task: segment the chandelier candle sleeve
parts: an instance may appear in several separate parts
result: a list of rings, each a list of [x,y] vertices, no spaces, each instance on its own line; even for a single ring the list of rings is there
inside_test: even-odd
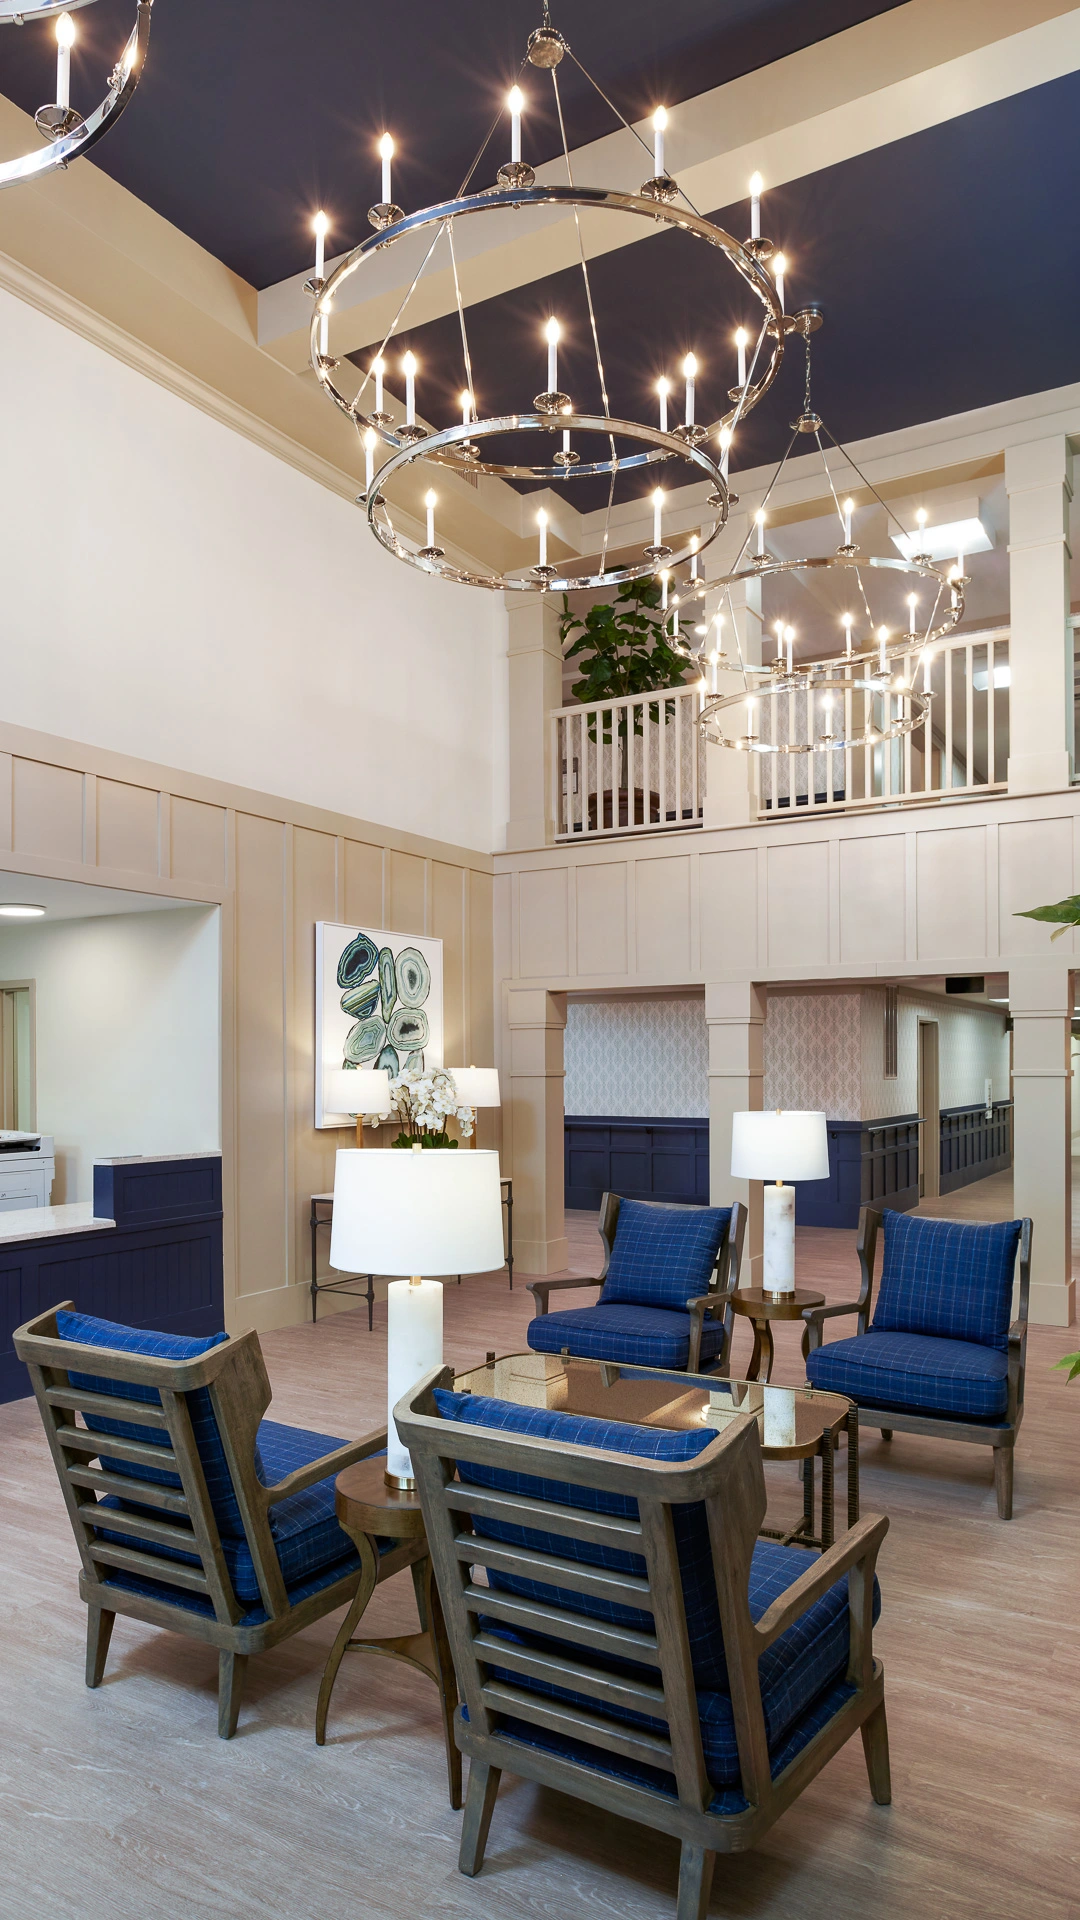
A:
[[[690,547],[691,551],[690,570],[691,580],[696,582],[698,578],[699,566],[698,550],[699,540],[697,535],[691,537]]]
[[[787,669],[789,676],[793,673],[793,653],[794,629],[789,625],[785,630],[785,638],[787,646]]]
[[[381,197],[385,205],[392,205],[391,180],[391,163],[395,148],[394,141],[390,133],[384,133],[379,142],[379,152],[381,159]]]
[[[652,118],[654,154],[653,161],[655,175],[659,178],[665,175],[665,131],[667,124],[667,113],[665,107],[659,106]]]
[[[760,239],[760,201],[763,188],[762,175],[756,171],[752,176],[749,184],[750,200],[750,211],[751,239]]]
[[[763,1192],[763,1289],[783,1296],[795,1290],[795,1191],[786,1181],[826,1179],[829,1175],[828,1139],[825,1113],[784,1110],[766,1110],[733,1114],[731,1165],[732,1177],[765,1181]]]
[[[740,327],[736,332],[735,337],[738,359],[738,373],[737,384],[740,389],[745,388],[747,375],[746,370],[746,349],[748,341],[748,335],[746,329]]]
[[[433,548],[435,544],[434,510],[437,500],[437,496],[434,491],[430,490],[425,494],[426,518],[426,544],[429,548]]]
[[[558,343],[560,336],[560,327],[558,319],[551,315],[547,323],[545,332],[548,345],[547,368],[547,391],[553,393],[557,391],[558,375]]]
[[[853,501],[849,498],[844,500],[843,507],[844,543],[847,547],[852,545],[852,533]]]
[[[406,378],[406,424],[415,425],[415,378],[417,367],[416,358],[411,351],[405,354],[402,365]]]
[[[758,510],[755,516],[755,521],[757,529],[757,556],[764,558],[765,554],[765,536],[764,532],[766,516],[764,510]]]
[[[325,276],[325,241],[329,226],[328,217],[324,211],[320,211],[314,216],[315,251],[314,278],[320,282]]]
[[[781,310],[785,310],[785,278],[787,271],[786,256],[782,253],[778,253],[774,258],[773,264],[775,285],[777,297]]]
[[[723,427],[718,437],[721,454],[720,467],[721,474],[725,481],[728,479],[730,454],[732,436],[730,428]]]
[[[368,429],[364,436],[365,460],[365,489],[369,494],[373,483],[374,471],[374,450],[376,442],[376,436],[373,430]]]
[[[879,672],[884,675],[887,671],[887,654],[888,630],[885,626],[881,626],[878,631],[879,649]]]
[[[515,85],[508,97],[508,104],[511,115],[511,163],[515,164],[521,162],[521,120],[524,98],[519,88]]]
[[[699,364],[694,353],[687,353],[683,363],[683,371],[685,379],[685,425],[689,427],[695,424],[695,382]]]
[[[666,433],[668,429],[668,398],[671,388],[671,381],[663,376],[657,383],[657,392],[659,396],[659,425],[661,433]]]
[[[539,565],[544,568],[547,564],[547,535],[548,517],[546,512],[541,509],[536,516],[539,529]]]
[[[916,620],[917,598],[915,594],[908,595],[909,621],[908,631],[913,637],[916,632]]]
[[[664,494],[662,489],[656,488],[652,494],[653,514],[653,545],[659,548],[662,544],[662,515],[664,500]]]
[[[471,397],[468,391],[462,391],[460,399],[462,414],[462,425],[469,426],[471,419]]]
[[[70,53],[75,37],[75,27],[71,16],[66,12],[61,14],[56,24],[57,60],[56,105],[66,111],[70,104]]]

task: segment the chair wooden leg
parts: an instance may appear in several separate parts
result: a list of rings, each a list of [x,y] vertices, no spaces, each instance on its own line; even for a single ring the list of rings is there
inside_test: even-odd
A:
[[[502,1772],[486,1763],[471,1759],[459,1856],[459,1870],[464,1874],[474,1877],[482,1867],[490,1824]]]
[[[893,1438],[893,1430],[884,1428],[880,1429],[882,1442],[891,1442]]]
[[[866,1765],[872,1798],[879,1805],[891,1804],[891,1781],[887,1725],[885,1705],[882,1701],[861,1727],[861,1731]]]
[[[462,1804],[462,1770],[461,1755],[454,1736],[454,1717],[458,1700],[456,1676],[430,1557],[412,1564],[412,1573],[418,1613],[422,1630],[427,1633],[437,1679],[446,1755],[449,1799],[452,1809],[459,1810]]]
[[[681,1848],[677,1911],[677,1920],[706,1920],[715,1858],[715,1853],[683,1841]]]
[[[341,1662],[356,1627],[366,1608],[377,1583],[378,1569],[378,1555],[373,1543],[367,1535],[356,1535],[356,1543],[361,1559],[360,1577],[354,1598],[345,1615],[324,1668],[317,1702],[315,1732],[316,1744],[325,1744],[326,1722],[331,1696]]]
[[[1005,1521],[1011,1520],[1013,1510],[1014,1450],[1012,1446],[994,1447],[994,1480],[999,1518]]]
[[[219,1649],[218,1714],[218,1727],[219,1737],[229,1740],[235,1734],[245,1683],[248,1657]]]
[[[85,1683],[88,1688],[97,1688],[102,1680],[116,1614],[91,1603],[88,1608]]]

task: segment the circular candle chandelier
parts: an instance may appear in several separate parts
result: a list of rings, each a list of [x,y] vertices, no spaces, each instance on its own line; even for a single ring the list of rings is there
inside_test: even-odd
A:
[[[530,66],[550,75],[567,176],[566,184],[537,184],[534,169],[522,159],[522,121],[527,103],[516,85],[509,96],[510,154],[490,188],[472,186],[503,115],[498,116],[457,196],[408,215],[392,199],[393,140],[383,135],[381,197],[367,215],[374,232],[325,274],[326,215],[317,215],[315,271],[306,286],[314,301],[310,332],[311,364],[325,393],[354,424],[365,449],[365,490],[358,501],[382,546],[407,564],[465,584],[503,591],[542,592],[612,584],[652,576],[660,566],[682,564],[694,549],[688,541],[678,552],[666,541],[663,527],[664,491],[653,491],[653,538],[638,558],[609,569],[607,555],[616,475],[677,459],[710,482],[711,528],[694,546],[708,546],[725,524],[729,505],[727,478],[732,436],[739,422],[774,384],[790,334],[809,336],[822,322],[819,308],[785,312],[785,261],[760,233],[761,180],[751,182],[751,235],[742,243],[697,212],[665,167],[666,110],[654,114],[652,149],[619,113],[623,127],[644,147],[653,169],[635,192],[575,185],[559,90],[558,67],[568,57],[610,107],[611,103],[553,26],[545,3],[543,24],[531,34],[520,73]],[[760,306],[759,328],[738,330],[738,381],[729,391],[730,408],[706,424],[696,418],[697,356],[688,353],[683,362],[683,419],[668,422],[673,382],[663,378],[656,387],[657,421],[621,418],[611,412],[582,227],[583,213],[617,214],[677,229],[709,250],[701,257],[733,268]],[[541,363],[537,346],[536,374],[523,373],[521,407],[489,418],[478,407],[455,242],[455,227],[477,216],[562,208],[573,216],[601,406],[579,406],[558,381],[559,321],[553,315],[546,324],[546,384],[534,394]],[[538,563],[516,574],[455,568],[436,539],[434,489],[427,491],[426,540],[417,546],[395,528],[384,490],[392,477],[420,461],[464,475],[565,483],[584,476],[609,478],[608,505],[597,572],[565,573],[548,562],[546,514],[538,513]],[[404,354],[405,420],[399,421],[385,407],[386,351],[440,242],[452,269],[462,348],[462,422],[437,430],[416,417],[418,363],[411,352]],[[370,274],[373,258],[416,233],[433,235],[418,270],[357,391],[350,397],[334,379],[343,363],[330,352],[329,326],[336,301],[352,276]],[[535,458],[521,457],[526,435],[537,437]],[[381,445],[389,455],[376,470],[374,453]]]
[[[20,157],[0,163],[0,188],[20,184],[65,167],[96,144],[120,117],[135,92],[141,74],[149,38],[153,0],[137,0],[135,21],[117,62],[107,77],[105,96],[85,118],[70,104],[70,54],[77,32],[72,15],[96,0],[0,0],[0,26],[20,27],[41,20],[54,20],[57,51],[56,99],[40,107],[34,115],[36,127],[48,145]]]

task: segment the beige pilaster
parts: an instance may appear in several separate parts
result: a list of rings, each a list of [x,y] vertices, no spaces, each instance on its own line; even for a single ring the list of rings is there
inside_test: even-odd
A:
[[[1010,746],[1007,780],[1010,792],[1038,792],[1068,787],[1071,781],[1074,752],[1073,637],[1069,625],[1070,591],[1069,507],[1072,495],[1072,457],[1066,437],[1060,433],[1006,450],[1005,470],[1009,507],[1010,598]]]
[[[710,1201],[712,1205],[727,1205],[738,1199],[748,1206],[750,1218],[742,1276],[744,1285],[761,1285],[762,1183],[734,1179],[730,1172],[733,1113],[761,1109],[763,1098],[763,1032],[766,1009],[766,990],[750,982],[724,982],[706,985],[706,1021],[709,1037]]]
[[[1072,1324],[1074,1308],[1071,1250],[1071,1037],[1072,981],[1067,960],[1037,958],[1012,961],[1009,970],[1010,1011],[1013,1021],[1014,1216],[1033,1219],[1033,1248],[1030,1314],[1034,1323],[1063,1326]]]
[[[562,653],[558,627],[560,602],[548,594],[510,593],[505,596],[509,619],[509,766],[510,816],[507,829],[507,850],[516,851],[554,843],[554,780],[559,776],[551,764],[549,714],[562,705]]]
[[[704,828],[747,825],[757,818],[757,757],[705,742]],[[711,623],[718,612],[723,614],[722,651],[733,660],[741,657],[749,666],[762,663],[761,585],[756,577],[725,590],[711,589],[706,598],[706,612]],[[734,511],[723,533],[704,556],[706,577],[710,582],[739,565],[749,565],[749,549],[740,562],[738,556],[750,529],[758,502],[755,498]],[[743,693],[745,685],[741,672],[729,671],[718,675],[718,691],[723,694]],[[735,731],[744,731],[741,721]]]
[[[507,990],[506,1011],[509,1046],[509,1095],[514,1193],[515,1262],[526,1273],[541,1275],[564,1270],[568,1259],[564,1205],[564,1032],[566,1021],[566,996],[537,989],[512,987]]]

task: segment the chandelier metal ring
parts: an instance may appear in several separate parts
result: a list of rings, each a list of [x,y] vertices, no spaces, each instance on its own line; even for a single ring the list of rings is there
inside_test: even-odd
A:
[[[820,315],[785,315],[771,280],[751,251],[723,230],[685,208],[633,194],[598,188],[547,185],[490,189],[458,197],[408,215],[359,243],[324,281],[312,283],[315,297],[310,329],[310,360],[323,388],[360,431],[375,431],[386,445],[398,451],[404,444],[403,437],[382,419],[365,413],[341,392],[331,377],[339,362],[320,352],[321,325],[341,287],[370,257],[411,234],[473,214],[535,206],[623,212],[680,229],[721,251],[760,301],[766,315],[764,326],[772,341],[769,360],[760,377],[740,391],[736,403],[711,425],[694,429],[693,438],[679,449],[714,435],[746,415],[773,385],[781,366],[787,335],[819,323]],[[655,446],[630,458],[568,468],[561,466],[528,467],[491,463],[479,467],[469,456],[456,456],[459,466],[507,478],[556,478],[562,481],[576,473],[604,474],[669,458],[668,449]],[[636,432],[636,424],[612,418],[604,427],[615,433]],[[547,429],[568,427],[570,417],[554,413],[545,420]],[[434,454],[436,435],[424,435],[423,449]],[[474,426],[474,438],[482,426],[490,430],[490,421]],[[466,445],[470,435],[457,436]]]
[[[564,576],[554,567],[536,567],[525,577],[499,574],[483,575],[448,565],[437,548],[415,551],[404,544],[389,521],[384,524],[375,515],[386,505],[382,489],[388,480],[410,465],[467,440],[513,432],[551,432],[552,420],[550,415],[531,413],[460,424],[401,446],[380,468],[370,492],[358,496],[358,504],[365,505],[370,528],[386,550],[416,568],[462,584],[512,592],[565,591],[598,586],[607,587],[655,575],[658,563],[654,550],[648,550],[637,563],[596,573]],[[662,453],[692,462],[713,484],[718,496],[716,524],[706,536],[689,538],[684,548],[663,561],[672,567],[707,549],[725,525],[728,511],[728,490],[719,466],[704,446],[695,446],[642,423],[613,421],[604,415],[559,415],[558,427],[581,433],[613,434],[660,445]]]
[[[746,691],[704,696],[698,723],[710,744],[761,754],[802,755],[848,751],[882,743],[908,735],[924,724],[930,709],[933,694],[910,685],[901,686],[865,678],[813,679],[806,673],[782,677],[748,695]],[[777,741],[750,731],[749,710],[765,699],[774,704],[782,695],[803,694],[810,702],[815,695],[840,696],[843,710],[848,695],[864,695],[870,716],[861,732],[819,735],[804,741]],[[733,736],[725,731],[717,716],[741,708],[747,715],[747,732]],[[884,714],[881,726],[872,724],[872,703],[876,698],[900,708],[900,712]],[[829,670],[841,663],[828,662]]]
[[[143,67],[150,34],[152,0],[137,0],[135,23],[117,63],[109,77],[107,95],[85,119],[69,109],[41,108],[36,119],[49,144],[38,151],[0,163],[0,189],[34,180],[66,166],[91,149],[118,120],[135,93]],[[0,0],[0,26],[16,26],[54,17],[93,4],[92,0],[9,0]],[[53,116],[51,125],[43,116]]]

